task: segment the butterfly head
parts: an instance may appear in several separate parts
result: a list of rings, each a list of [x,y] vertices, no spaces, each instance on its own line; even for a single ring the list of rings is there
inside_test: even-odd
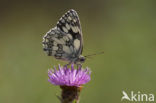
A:
[[[78,59],[78,60],[80,63],[84,63],[86,59],[84,56],[80,55]]]

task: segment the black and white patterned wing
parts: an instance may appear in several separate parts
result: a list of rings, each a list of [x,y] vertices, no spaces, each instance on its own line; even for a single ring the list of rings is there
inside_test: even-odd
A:
[[[47,32],[45,36],[43,38],[43,45],[44,51],[46,51],[49,56],[53,56],[58,59],[69,60],[67,61],[72,61],[72,59],[79,57],[80,54],[82,53],[83,45],[82,33],[79,19],[77,14],[76,11],[72,10],[69,10],[66,14],[62,16],[60,20],[58,22],[56,27],[51,29],[51,30]]]
[[[63,32],[67,34],[72,38],[69,38],[73,41],[73,45],[75,50],[78,56],[79,55],[82,53],[83,47],[83,40],[81,26],[79,18],[77,12],[75,10],[71,9],[72,10],[69,10],[66,14],[61,17],[57,24],[57,28]]]
[[[64,54],[63,47],[63,46],[65,43],[66,42],[62,39],[59,38],[63,38],[64,33],[60,31],[55,27],[56,28],[53,28],[47,32],[45,36],[43,38],[43,43],[42,41],[43,45],[43,49],[47,54],[49,56],[53,56],[59,59],[61,59],[63,55],[61,54]]]

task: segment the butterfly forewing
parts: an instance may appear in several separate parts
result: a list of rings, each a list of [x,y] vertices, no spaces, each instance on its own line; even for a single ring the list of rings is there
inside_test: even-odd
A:
[[[72,10],[69,10],[66,14],[62,16],[58,22],[56,27],[51,29],[51,30],[47,32],[45,36],[43,38],[43,47],[46,52],[49,56],[53,56],[58,59],[68,60],[69,61],[73,61],[71,60],[79,57],[79,56],[82,52],[83,47],[83,43],[81,27],[78,15],[77,15],[76,11]]]
[[[79,55],[81,54],[83,44],[82,33],[80,22],[79,18],[76,11],[72,10],[69,10],[66,14],[61,17],[57,24],[58,29],[59,29],[64,32],[68,34],[68,36],[70,36],[73,41],[73,44],[76,50]]]

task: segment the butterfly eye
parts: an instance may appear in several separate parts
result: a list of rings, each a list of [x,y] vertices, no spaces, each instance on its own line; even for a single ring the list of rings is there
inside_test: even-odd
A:
[[[83,58],[82,56],[79,60],[81,61],[79,62],[84,62],[85,60],[84,56]]]

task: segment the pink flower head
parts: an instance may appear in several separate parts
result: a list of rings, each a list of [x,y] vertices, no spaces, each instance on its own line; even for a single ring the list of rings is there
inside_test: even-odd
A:
[[[53,71],[53,69],[49,70],[48,69],[48,74],[49,78],[48,81],[53,84],[55,85],[66,86],[76,86],[78,87],[84,84],[85,84],[90,81],[91,78],[90,77],[91,72],[88,68],[84,69],[83,70],[80,66],[78,69],[74,69],[74,64],[72,64],[71,67],[71,69],[66,67],[67,66],[63,67],[62,68],[59,64],[59,68],[60,69],[56,70],[55,66]]]

